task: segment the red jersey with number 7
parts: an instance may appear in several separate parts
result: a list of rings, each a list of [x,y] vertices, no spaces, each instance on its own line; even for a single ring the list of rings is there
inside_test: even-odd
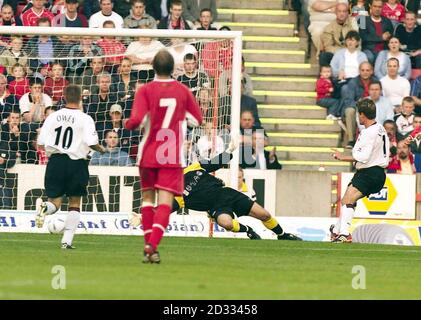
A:
[[[130,118],[125,124],[125,127],[130,130],[134,130],[141,126],[144,128],[144,135],[141,143],[139,147],[139,166],[145,168],[176,168],[186,166],[183,149],[184,139],[186,134],[187,124],[192,127],[202,124],[202,113],[194,97],[189,89],[184,85],[172,79],[164,80],[158,80],[156,79],[140,88],[136,93]]]

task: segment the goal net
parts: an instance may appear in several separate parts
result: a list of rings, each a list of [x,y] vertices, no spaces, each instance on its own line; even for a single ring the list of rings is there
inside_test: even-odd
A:
[[[113,29],[112,25],[101,29],[32,27],[0,27],[3,42],[8,44],[0,50],[1,143],[0,148],[0,210],[35,210],[35,202],[37,198],[47,199],[43,187],[44,170],[49,158],[36,145],[37,136],[45,118],[65,105],[63,90],[69,83],[82,86],[84,111],[93,118],[101,142],[109,151],[104,155],[93,153],[90,160],[90,181],[88,189],[89,195],[83,199],[82,210],[96,212],[138,212],[141,204],[138,173],[136,166],[139,144],[142,140],[142,130],[128,131],[122,127],[122,121],[130,116],[136,90],[155,78],[151,63],[156,52],[164,47],[174,56],[175,66],[173,77],[190,88],[199,103],[205,120],[202,127],[187,129],[186,155],[189,164],[203,158],[209,159],[225,150],[232,136],[237,136],[239,131],[241,56],[241,33],[222,31],[194,31],[134,29]],[[236,181],[238,161],[237,155],[230,170],[232,182]]]

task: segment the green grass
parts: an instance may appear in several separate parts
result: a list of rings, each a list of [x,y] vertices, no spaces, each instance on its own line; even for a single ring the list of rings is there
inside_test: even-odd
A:
[[[235,239],[165,238],[160,249],[162,261],[160,265],[145,265],[141,263],[143,237],[77,235],[75,241],[76,250],[62,251],[58,246],[60,239],[59,235],[31,234],[14,234],[2,233],[0,237],[0,299],[421,299],[421,248],[372,245],[319,243],[315,242],[255,241]],[[66,290],[54,290],[51,286],[53,275],[50,271],[55,264],[66,267]],[[353,265],[363,265],[366,269],[366,290],[352,290]]]

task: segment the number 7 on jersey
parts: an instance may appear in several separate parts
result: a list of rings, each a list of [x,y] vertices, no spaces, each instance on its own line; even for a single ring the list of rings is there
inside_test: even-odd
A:
[[[165,107],[167,108],[164,119],[162,124],[162,128],[166,130],[169,126],[171,121],[174,114],[175,108],[176,108],[177,102],[175,98],[161,98],[160,101],[160,107]]]

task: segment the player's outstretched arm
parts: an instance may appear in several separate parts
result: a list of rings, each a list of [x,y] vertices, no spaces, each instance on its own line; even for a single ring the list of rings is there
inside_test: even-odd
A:
[[[215,171],[221,168],[225,168],[228,167],[228,163],[229,163],[233,156],[232,154],[237,147],[238,147],[238,143],[237,139],[233,138],[229,144],[228,148],[224,152],[219,154],[213,158],[209,160],[202,160],[200,163],[202,168],[206,171],[210,173]]]

